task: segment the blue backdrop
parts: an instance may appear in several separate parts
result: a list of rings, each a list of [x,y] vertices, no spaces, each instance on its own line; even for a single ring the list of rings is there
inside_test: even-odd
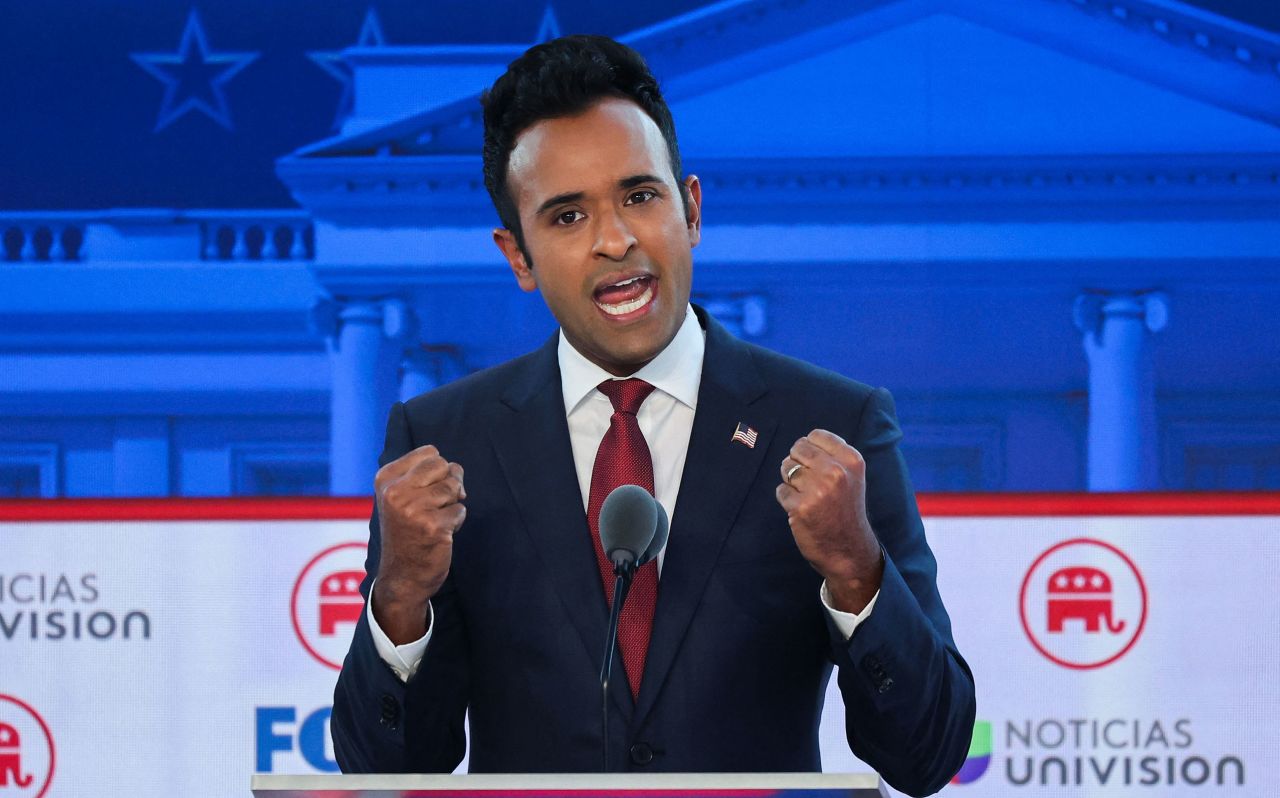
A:
[[[388,403],[527,350],[555,328],[538,298],[520,295],[487,236],[494,217],[479,181],[477,94],[524,46],[560,33],[597,32],[623,37],[649,58],[672,104],[688,168],[702,176],[707,196],[705,242],[695,254],[695,297],[744,337],[891,389],[898,398],[908,460],[921,490],[1280,489],[1280,68],[1280,7],[1268,2],[894,0],[613,4],[606,3],[361,2],[48,2],[5,5],[0,18],[0,496],[366,494]]]

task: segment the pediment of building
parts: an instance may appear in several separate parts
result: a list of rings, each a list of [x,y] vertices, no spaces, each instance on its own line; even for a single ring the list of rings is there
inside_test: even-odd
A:
[[[817,176],[808,182],[829,188],[859,184],[926,188],[937,180],[996,188],[1038,180],[1048,186],[1080,179],[1114,185],[1156,184],[1161,158],[1194,185],[1231,185],[1241,168],[1274,178],[1280,135],[1280,37],[1170,0],[1021,0],[1017,4],[964,0],[746,0],[720,3],[623,37],[648,57],[672,107],[687,165],[733,182],[797,168]],[[318,190],[352,191],[386,181],[485,200],[479,177],[481,122],[477,96],[466,96],[360,132],[311,145],[280,161],[280,172],[306,205]],[[413,61],[413,53],[397,52],[399,62]],[[1105,175],[1079,178],[1102,165]]]

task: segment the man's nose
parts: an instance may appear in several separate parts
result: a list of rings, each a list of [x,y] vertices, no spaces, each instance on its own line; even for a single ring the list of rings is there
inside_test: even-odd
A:
[[[621,214],[616,211],[607,211],[597,215],[596,239],[594,249],[594,254],[613,260],[622,260],[637,243],[634,235]]]

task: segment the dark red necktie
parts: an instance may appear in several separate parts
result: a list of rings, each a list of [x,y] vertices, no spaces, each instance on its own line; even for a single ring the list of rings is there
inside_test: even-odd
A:
[[[649,447],[639,427],[636,414],[646,397],[654,390],[654,386],[638,379],[607,380],[597,388],[610,399],[614,410],[609,427],[598,449],[593,469],[587,511],[589,525],[607,600],[612,608],[615,578],[612,565],[606,558],[599,536],[599,516],[604,499],[616,488],[625,484],[636,484],[654,493],[653,468]],[[618,644],[633,697],[638,696],[651,632],[658,587],[657,563],[653,561],[641,567],[635,574],[620,617]]]

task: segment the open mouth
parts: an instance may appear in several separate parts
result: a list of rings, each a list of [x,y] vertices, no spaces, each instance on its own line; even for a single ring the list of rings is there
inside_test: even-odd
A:
[[[653,300],[655,293],[656,278],[650,275],[640,275],[600,287],[595,291],[594,300],[597,306],[606,314],[612,316],[623,316],[641,310]]]

